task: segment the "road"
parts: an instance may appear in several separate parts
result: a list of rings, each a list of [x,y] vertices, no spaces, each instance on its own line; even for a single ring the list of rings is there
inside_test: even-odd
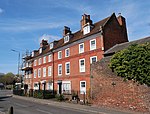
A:
[[[76,108],[72,107],[67,107],[56,104],[52,102],[50,104],[48,103],[33,102],[32,100],[18,99],[20,98],[11,97],[9,96],[13,93],[10,91],[1,91],[0,89],[0,111],[5,112],[12,106],[13,106],[14,110],[14,114],[130,114],[132,113],[128,113],[117,111],[103,110],[103,109],[99,111],[94,110],[89,108],[88,107],[84,109],[80,108],[80,110],[78,107],[82,107],[80,105]],[[77,106],[75,105],[74,105],[75,107]],[[71,105],[70,103],[69,106]],[[64,104],[65,106],[65,103]]]

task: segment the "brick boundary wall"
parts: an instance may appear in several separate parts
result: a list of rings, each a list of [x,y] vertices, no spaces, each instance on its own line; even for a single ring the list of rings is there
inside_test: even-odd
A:
[[[139,112],[150,112],[150,87],[148,87],[145,85],[141,85],[136,82],[132,81],[133,80],[128,81],[124,81],[123,78],[119,77],[113,73],[109,67],[108,66],[110,59],[110,57],[105,57],[100,61],[91,65],[91,76],[93,77],[91,80],[91,86],[93,98],[92,103],[95,105],[108,107],[113,108],[118,108],[122,110],[123,109],[127,110],[131,110]]]

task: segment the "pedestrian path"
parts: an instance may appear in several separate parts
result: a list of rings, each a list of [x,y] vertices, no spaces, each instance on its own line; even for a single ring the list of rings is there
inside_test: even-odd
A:
[[[142,113],[137,113],[129,111],[122,110],[112,109],[105,108],[101,107],[102,108],[94,106],[89,106],[77,104],[68,103],[64,102],[60,102],[52,100],[40,99],[35,98],[31,97],[18,96],[14,95],[13,96],[13,97],[19,99],[26,100],[38,103],[50,105],[48,106],[56,106],[64,108],[71,108],[71,109],[84,111],[91,112],[91,114],[95,113],[100,114],[140,114]]]

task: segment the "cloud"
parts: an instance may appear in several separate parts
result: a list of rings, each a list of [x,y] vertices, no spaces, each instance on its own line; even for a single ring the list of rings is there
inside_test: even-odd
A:
[[[4,11],[1,7],[0,10],[0,14],[4,12]]]
[[[71,25],[71,22],[67,21],[63,20],[65,21],[58,21],[60,22],[53,20],[51,20],[51,22],[47,19],[48,20],[42,19],[41,20],[37,19],[28,20],[22,19],[24,20],[20,19],[8,19],[6,20],[1,20],[0,23],[0,31],[4,31],[9,32],[7,31],[16,32],[21,32],[32,31],[37,30],[48,29],[52,29],[62,27],[67,24],[70,23]]]
[[[48,42],[52,42],[51,41],[60,39],[60,37],[58,36],[53,35],[43,34],[39,39],[39,44],[44,38],[44,40],[48,40]]]

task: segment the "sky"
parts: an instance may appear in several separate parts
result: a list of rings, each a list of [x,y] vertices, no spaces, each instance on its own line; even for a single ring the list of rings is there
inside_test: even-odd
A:
[[[0,73],[6,73],[11,72],[15,74],[17,73],[18,56],[20,51],[21,56],[27,51],[25,50],[32,51],[39,48],[39,44],[42,38],[46,39],[50,42],[62,38],[63,29],[64,25],[70,27],[72,32],[77,32],[80,28],[80,24],[81,16],[85,13],[91,15],[91,19],[92,19],[94,23],[103,19],[109,16],[113,13],[116,13],[116,17],[119,13],[126,18],[126,21],[129,41],[131,41],[150,36],[150,0],[0,0]],[[18,51],[19,52],[15,52],[11,51],[11,49]]]

